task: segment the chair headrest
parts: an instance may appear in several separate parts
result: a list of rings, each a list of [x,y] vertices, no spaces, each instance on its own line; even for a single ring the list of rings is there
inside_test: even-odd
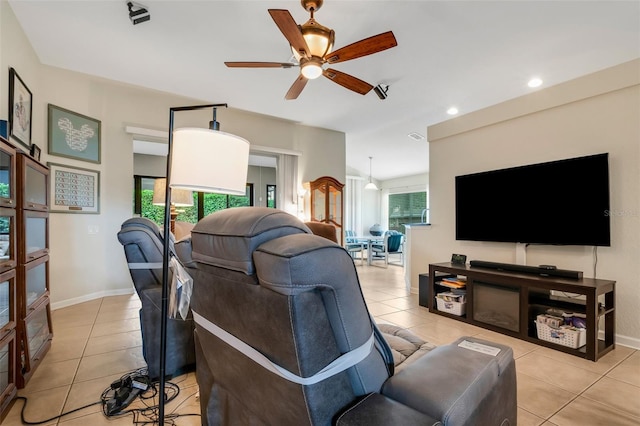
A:
[[[299,219],[281,210],[263,207],[238,207],[219,211],[207,216],[198,222],[192,231],[192,256],[194,261],[228,269],[243,272],[250,275],[256,272],[252,257],[254,250],[264,242],[287,235],[302,233],[312,233]]]

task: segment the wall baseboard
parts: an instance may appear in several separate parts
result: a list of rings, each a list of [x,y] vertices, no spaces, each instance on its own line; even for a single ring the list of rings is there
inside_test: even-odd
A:
[[[135,289],[131,288],[129,289],[122,289],[103,291],[93,293],[75,298],[65,300],[56,302],[51,304],[51,309],[54,310],[63,308],[85,302],[105,297],[114,296],[133,294]]]
[[[616,333],[615,338],[615,344],[618,345],[628,347],[633,349],[640,350],[640,339],[621,335]],[[604,333],[601,329],[598,334],[598,339],[604,339]]]

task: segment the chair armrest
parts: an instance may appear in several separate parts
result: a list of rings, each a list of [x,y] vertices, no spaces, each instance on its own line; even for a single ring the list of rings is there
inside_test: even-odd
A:
[[[440,421],[434,419],[411,408],[378,393],[371,393],[338,416],[334,424],[337,426],[378,426],[401,425],[405,426],[416,425],[432,426],[443,425]]]
[[[447,424],[503,424],[502,419],[509,418],[512,424],[516,424],[516,386],[515,363],[512,350],[507,346],[471,337],[464,337],[451,344],[437,347],[391,377],[383,385],[381,393],[392,399],[429,415],[440,419]],[[500,349],[499,353],[495,356],[464,348],[458,345],[465,341]]]

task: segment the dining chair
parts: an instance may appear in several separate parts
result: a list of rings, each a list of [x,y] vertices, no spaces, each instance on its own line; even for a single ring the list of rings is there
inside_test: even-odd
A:
[[[367,244],[366,242],[357,238],[354,231],[350,230],[345,230],[345,248],[350,255],[353,259],[357,259],[356,254],[360,253],[359,260],[360,258],[360,265],[364,265],[365,256],[364,252]]]
[[[385,232],[382,244],[374,244],[371,246],[372,252],[372,260],[371,264],[375,266],[381,266],[379,265],[375,265],[374,261],[379,260],[384,260],[384,267],[387,267],[389,263],[404,265],[404,255],[403,251],[404,247],[404,235],[395,230],[390,230]],[[390,262],[390,255],[399,255],[399,262]]]

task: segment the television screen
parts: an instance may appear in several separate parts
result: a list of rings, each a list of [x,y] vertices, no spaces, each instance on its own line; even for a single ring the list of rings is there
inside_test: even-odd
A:
[[[459,176],[455,178],[456,202],[456,240],[463,240],[568,245],[610,246],[609,189],[608,154],[601,154]]]

